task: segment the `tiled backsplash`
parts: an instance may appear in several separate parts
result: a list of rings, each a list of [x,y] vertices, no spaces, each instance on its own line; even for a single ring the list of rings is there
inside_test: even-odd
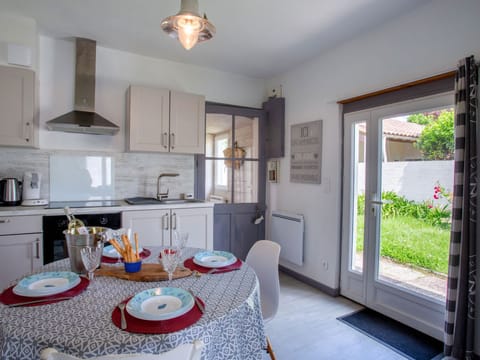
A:
[[[7,177],[15,177],[21,180],[25,171],[36,171],[42,173],[42,181],[40,193],[41,198],[50,199],[50,171],[49,167],[51,155],[74,156],[108,156],[113,158],[114,168],[114,179],[115,199],[121,199],[136,196],[156,196],[157,177],[160,173],[169,172],[178,172],[180,176],[173,178],[162,178],[162,189],[169,188],[169,197],[175,198],[181,194],[194,192],[194,155],[188,155],[141,153],[108,153],[73,151],[52,151],[10,148],[0,148],[0,178]]]

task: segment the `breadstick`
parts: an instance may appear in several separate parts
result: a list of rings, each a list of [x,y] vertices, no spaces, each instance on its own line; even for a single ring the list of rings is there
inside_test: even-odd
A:
[[[125,260],[128,262],[133,262],[132,255],[131,257],[132,252],[132,248],[129,240],[127,235],[122,235],[121,237],[124,244],[126,256],[125,255]]]
[[[139,253],[139,249],[138,234],[136,233],[134,233],[135,245],[136,261],[139,261],[140,259]]]
[[[124,251],[115,239],[112,239],[108,241],[110,242],[110,243],[115,249],[119,254],[122,257],[124,257]]]

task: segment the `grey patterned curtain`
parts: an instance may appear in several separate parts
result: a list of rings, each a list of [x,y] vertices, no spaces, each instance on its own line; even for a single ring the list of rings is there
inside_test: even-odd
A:
[[[479,354],[474,354],[475,340],[475,322],[479,320],[475,318],[475,301],[477,266],[476,260],[477,250],[477,191],[478,187],[477,166],[477,105],[478,73],[474,58],[472,56],[460,61],[456,76],[455,87],[455,131],[454,184],[451,237],[450,247],[444,340],[445,345],[444,352],[446,359],[479,359]]]

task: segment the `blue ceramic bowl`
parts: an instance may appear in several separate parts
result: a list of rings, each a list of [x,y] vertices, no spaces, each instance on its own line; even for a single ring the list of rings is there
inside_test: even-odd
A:
[[[137,262],[130,263],[132,262],[125,262],[124,265],[125,271],[128,273],[132,273],[139,272],[141,268],[142,262],[143,261],[137,261]]]

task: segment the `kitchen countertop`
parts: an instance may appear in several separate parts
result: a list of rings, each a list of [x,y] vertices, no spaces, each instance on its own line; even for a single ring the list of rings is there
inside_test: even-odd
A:
[[[119,200],[119,206],[90,207],[78,208],[70,208],[72,214],[114,213],[125,211],[148,210],[175,209],[173,208],[198,208],[213,207],[215,203],[207,202],[194,202],[175,204],[164,204],[142,205],[130,205],[123,200]],[[0,206],[0,216],[14,216],[37,215],[64,215],[64,208],[50,209],[45,206]]]

